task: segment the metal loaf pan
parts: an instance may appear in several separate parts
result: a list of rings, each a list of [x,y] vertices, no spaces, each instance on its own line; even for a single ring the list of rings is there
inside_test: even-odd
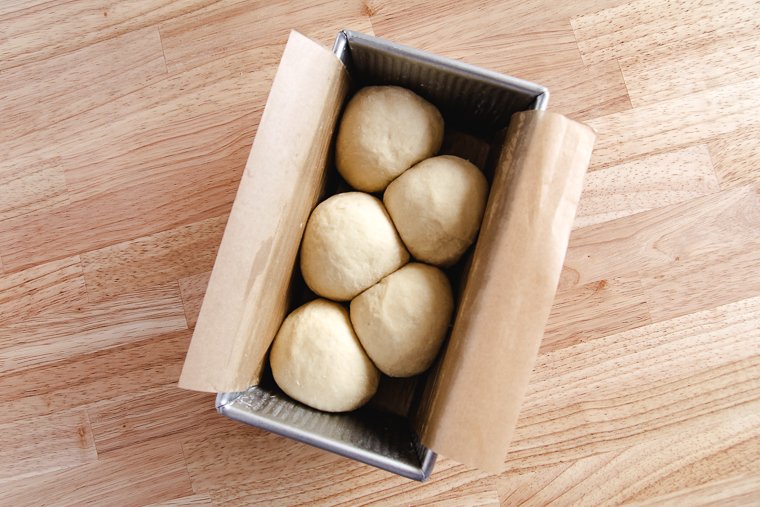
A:
[[[514,112],[533,109],[544,110],[548,102],[548,90],[541,86],[352,31],[344,30],[338,34],[333,51],[346,67],[356,88],[368,85],[396,85],[411,89],[437,106],[444,116],[447,126],[481,137],[493,136],[507,127]],[[350,413],[332,414],[312,409],[291,399],[280,390],[267,371],[260,384],[240,393],[220,393],[216,399],[217,411],[226,417],[333,452],[414,480],[423,481],[431,474],[436,458],[435,453],[420,443],[407,418],[368,406]]]

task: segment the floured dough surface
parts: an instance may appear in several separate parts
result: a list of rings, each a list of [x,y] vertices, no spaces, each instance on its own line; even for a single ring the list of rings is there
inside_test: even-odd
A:
[[[291,397],[316,409],[331,412],[340,412],[356,409],[368,401],[376,392],[379,381],[379,373],[364,351],[350,323],[348,312],[339,304],[319,298],[300,307],[287,316],[276,336],[270,354],[270,362],[274,378],[278,386]]]
[[[383,191],[391,181],[414,164],[437,153],[441,146],[444,130],[443,118],[437,108],[410,90],[394,86],[374,86],[363,88],[356,93],[346,106],[339,129],[336,145],[336,164],[339,172],[353,188],[367,192]]]
[[[390,275],[355,298],[350,304],[350,317],[356,333],[365,350],[376,366],[385,374],[395,377],[406,377],[418,374],[430,367],[445,337],[454,307],[451,286],[446,276],[440,269],[421,263],[410,263]]]
[[[435,265],[446,266],[454,264],[474,241],[482,219],[488,194],[488,184],[482,172],[475,166],[462,158],[445,155],[424,160],[405,172],[389,185],[384,195],[384,203],[405,245],[416,259]]]
[[[301,246],[301,270],[307,284],[316,294],[338,301],[347,301],[407,263],[409,256],[381,201],[373,196],[359,192],[349,192],[332,196],[317,206],[308,221]]]

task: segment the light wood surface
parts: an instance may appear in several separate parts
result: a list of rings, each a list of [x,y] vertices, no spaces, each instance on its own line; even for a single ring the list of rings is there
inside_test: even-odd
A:
[[[760,501],[760,31],[760,4],[755,0],[583,0],[579,2],[467,0],[452,2],[384,0],[298,3],[194,0],[114,2],[16,0],[0,4],[0,456],[0,505],[408,505],[757,505]],[[440,458],[432,479],[422,485],[216,416],[211,395],[179,391],[175,385],[221,236],[284,41],[293,27],[329,46],[339,28],[350,28],[538,82],[551,88],[550,108],[594,126],[599,135],[557,295],[512,448],[500,473],[489,475]]]

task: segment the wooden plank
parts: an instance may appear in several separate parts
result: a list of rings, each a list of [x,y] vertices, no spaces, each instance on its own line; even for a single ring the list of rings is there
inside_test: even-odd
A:
[[[93,301],[158,285],[208,271],[212,268],[227,220],[227,215],[223,215],[107,247],[81,254],[82,263],[88,298]]]
[[[625,504],[629,507],[644,507],[648,506],[673,507],[688,505],[694,507],[698,507],[715,505],[748,506],[756,505],[760,496],[760,476],[754,475],[739,475],[730,478],[707,482],[696,486],[679,490],[675,492],[630,503]]]
[[[546,74],[549,70],[572,69],[582,65],[572,29],[567,19],[560,19],[520,26],[511,25],[494,32],[493,27],[482,23],[483,13],[460,4],[456,9],[457,22],[455,26],[451,26],[449,18],[436,16],[423,26],[414,23],[413,19],[395,16],[388,21],[378,20],[373,16],[373,25],[379,35],[397,42],[500,72],[516,75],[529,71],[533,73],[542,72]],[[446,29],[449,36],[439,37],[444,24]]]
[[[491,479],[485,479],[480,483],[473,483],[439,494],[435,494],[427,498],[421,498],[415,501],[414,505],[419,506],[452,507],[458,507],[462,506],[473,507],[487,506],[488,507],[500,507],[501,505],[498,493]]]
[[[667,151],[683,146],[704,142],[716,137],[759,127],[760,117],[754,113],[756,97],[760,94],[760,78],[707,90],[590,120],[588,124],[597,131],[598,136],[591,163],[592,169],[611,165],[649,154]]]
[[[277,63],[290,30],[295,30],[330,47],[341,29],[347,28],[369,34],[374,33],[363,1],[357,0],[340,0],[336,2],[324,0],[302,4],[295,4],[282,0],[256,4],[233,2],[220,2],[162,23],[160,27],[169,71],[173,74],[220,59],[240,51],[255,50],[260,54],[259,65],[271,65]],[[250,30],[256,26],[264,19],[268,20],[266,30]]]
[[[703,2],[699,0],[678,0],[663,4],[655,0],[638,0],[573,18],[572,23],[584,63],[594,63],[626,57],[689,39],[698,39],[702,45],[717,41],[731,40],[744,35],[755,34],[760,30],[760,6],[753,0],[728,0],[720,2]]]
[[[167,79],[58,124],[43,132],[31,134],[7,147],[10,157],[18,156],[31,146],[56,145],[56,150],[36,152],[40,157],[58,157],[65,174],[70,203],[0,221],[0,249],[6,269],[16,269],[133,239],[182,225],[228,213],[244,167],[274,68],[251,71],[253,55],[249,51]],[[219,97],[213,101],[205,100],[210,96]]]
[[[578,121],[586,121],[601,116],[631,109],[631,104],[621,70],[617,62],[605,62],[594,65],[585,65],[581,63],[568,67],[557,67],[537,71],[530,69],[518,72],[517,76],[546,86],[550,91],[549,109],[566,115]]]
[[[123,34],[49,59],[0,71],[0,94],[4,99],[0,106],[0,115],[14,120],[0,132],[0,143],[19,138],[36,130],[44,130],[54,124],[88,110],[99,106],[162,79],[166,73],[160,37],[157,27],[153,26]]]
[[[34,317],[21,322],[7,324],[0,327],[0,374],[36,367],[85,354],[135,342],[158,334],[187,329],[180,295],[176,285],[127,295],[101,303],[84,305],[77,309],[57,314]]]
[[[755,128],[739,131],[711,140],[708,144],[710,153],[722,188],[729,188],[742,185],[751,185],[760,190],[760,126]]]
[[[0,222],[40,210],[65,204],[69,201],[64,172],[56,163],[56,159],[50,159],[39,162],[33,155],[29,157],[20,157],[10,162],[0,159]]]
[[[191,334],[186,330],[178,332],[158,335],[138,342],[87,354],[81,354],[68,359],[0,376],[0,403],[4,407],[0,414],[0,423],[41,415],[50,415],[76,407],[82,407],[104,399],[110,399],[139,393],[174,382],[178,379]]]
[[[89,422],[85,410],[62,411],[50,416],[21,419],[6,423],[0,424],[0,490],[6,490],[9,482],[16,478],[29,479],[46,473],[70,468],[96,461],[97,456]],[[0,493],[1,500],[4,493]]]
[[[567,16],[563,16],[553,5],[550,10],[543,2],[529,1],[508,6],[511,22],[497,25],[482,22],[504,10],[505,6],[500,2],[480,1],[476,7],[468,3],[412,2],[397,3],[383,2],[372,6],[372,23],[378,35],[398,42],[497,71],[536,81],[551,88],[551,107],[563,112],[580,113],[596,110],[621,110],[617,107],[605,108],[603,104],[624,100],[623,108],[630,107],[619,67],[615,64],[584,69]],[[421,14],[428,19],[423,25],[415,21]],[[433,17],[426,16],[431,10],[438,13]],[[457,19],[453,25],[450,19]],[[439,36],[445,32],[447,37]]]
[[[211,273],[209,270],[208,272],[198,274],[180,279],[179,284],[187,321],[190,328],[194,328],[202,303]]]
[[[738,473],[760,476],[760,467],[756,462],[757,453],[760,448],[760,436],[753,434],[753,436],[736,443],[730,447],[698,458],[680,463],[681,466],[672,466],[658,481],[642,485],[635,493],[627,498],[625,502],[636,502],[671,494],[676,491],[698,487],[704,483],[705,479],[716,480],[729,477]],[[756,490],[760,486],[756,484]]]
[[[699,437],[705,433],[729,432],[734,441],[715,440],[716,452],[749,439],[760,437],[760,379],[756,374],[760,361],[760,296],[553,351],[539,356],[523,407],[516,434],[505,464],[505,471],[530,470],[537,467],[551,466],[606,452],[623,450],[635,445],[664,447],[658,460],[677,464],[676,453],[665,452],[670,436],[684,435],[683,445],[692,453],[703,444]],[[694,454],[694,459],[709,456],[708,447]]]
[[[574,462],[546,486],[531,495],[528,504],[543,505],[553,502],[564,505],[620,505],[634,500],[651,486],[658,484],[664,487],[678,489],[682,484],[669,482],[668,476],[675,469],[697,463],[714,454],[729,454],[734,446],[741,445],[751,439],[746,433],[756,434],[757,414],[752,412],[760,408],[759,403],[741,407],[722,417],[706,417],[703,423],[688,429],[677,427],[663,431],[660,438],[652,439],[619,451],[599,454]],[[737,470],[738,473],[758,474],[757,464],[750,464],[752,470]],[[505,480],[509,481],[509,474],[504,474]]]
[[[98,153],[97,139],[106,133],[119,138],[108,140],[126,142],[125,137],[138,142],[129,136],[132,130],[125,128],[139,123],[146,131],[156,129],[158,120],[190,120],[198,116],[203,117],[234,101],[241,107],[232,110],[237,116],[225,110],[227,120],[224,124],[229,130],[231,120],[240,115],[243,106],[246,111],[261,110],[275,69],[275,65],[260,65],[260,51],[244,51],[181,74],[144,83],[133,73],[125,72],[124,76],[133,80],[118,84],[119,89],[130,93],[118,94],[108,101],[76,110],[76,114],[64,117],[44,128],[33,130],[18,138],[9,138],[0,144],[0,151],[8,161],[24,155],[37,154],[43,159],[56,157],[56,164],[67,169],[73,165],[77,167],[88,160],[68,160],[83,151]],[[215,89],[220,87],[226,92],[213,105],[203,101],[203,97],[216,95],[207,88]],[[33,104],[32,113],[41,115],[45,112],[41,104]],[[184,133],[193,127],[197,129],[199,125],[188,126],[178,121]],[[205,146],[204,155],[218,153],[220,146],[214,151]],[[101,174],[91,174],[98,182],[107,181]],[[109,175],[119,181],[125,176],[113,173]],[[118,151],[134,149],[133,145],[125,145]],[[114,159],[113,148],[106,160]],[[88,62],[77,62],[81,66]],[[213,125],[203,125],[207,129]]]
[[[466,3],[441,3],[414,2],[396,6],[384,1],[373,10],[372,23],[378,35],[392,40],[507,74],[540,83],[551,90],[550,108],[582,120],[631,108],[621,70],[616,62],[587,66],[581,61],[572,30],[563,11],[573,10],[573,6],[565,9],[554,3],[547,7],[543,2],[529,1],[509,6],[510,22],[498,26],[482,22],[489,16],[498,16],[505,8],[504,4],[492,2],[478,2],[477,9]],[[419,15],[425,15],[428,21],[421,25],[415,21]],[[440,14],[432,18],[424,14],[432,10]],[[589,7],[580,5],[575,8],[583,10]],[[448,33],[448,37],[439,37],[442,32]],[[452,26],[450,19],[457,19]]]
[[[275,484],[293,491],[299,491],[299,480],[308,480],[316,470],[334,470],[340,462],[356,467],[354,462],[323,451],[247,425],[233,424],[223,431],[211,428],[183,438],[183,449],[194,491],[199,493],[246,485],[254,485],[261,498],[272,498],[280,488],[274,488]],[[267,491],[267,485],[274,487]],[[326,475],[328,484],[330,475]]]
[[[760,208],[757,197],[751,188],[739,187],[676,204],[576,230],[571,237],[560,282],[560,290],[603,279],[626,275],[639,271],[648,272],[664,268],[687,257],[698,256],[753,244],[760,222]]]
[[[176,382],[170,384],[132,394],[109,398],[92,404],[87,407],[97,450],[101,454],[128,447],[150,440],[167,436],[182,437],[186,434],[201,431],[208,431],[207,424],[221,432],[234,424],[231,420],[222,417],[215,411],[214,394],[185,391],[176,387]]]
[[[695,474],[686,480],[658,473],[656,479],[642,476],[638,471],[638,464],[632,456],[638,456],[647,469],[663,454],[647,455],[639,448],[633,447],[625,450],[598,454],[589,457],[528,472],[503,474],[496,481],[502,505],[550,505],[595,504],[636,506],[651,505],[717,505],[722,498],[731,499],[736,498],[736,503],[726,503],[730,505],[755,505],[746,501],[756,497],[759,486],[756,474],[745,472],[738,476],[731,473],[732,464],[724,462],[722,469],[702,470],[705,475]],[[752,460],[752,450],[756,450],[757,440],[749,439],[735,447],[694,459],[685,452],[684,445],[678,445],[674,451],[679,454],[674,457],[687,468],[701,465],[717,456],[728,457],[734,450],[745,459]],[[620,490],[625,489],[624,493],[612,499],[599,500],[599,496],[611,490],[610,483]],[[648,496],[652,488],[666,490],[664,494]],[[757,469],[747,461],[742,469],[746,470]],[[678,466],[665,464],[664,468],[671,470]],[[704,477],[720,478],[705,483]],[[745,442],[755,445],[754,449],[745,447]],[[596,495],[596,503],[592,503],[592,495]],[[617,477],[621,474],[626,477],[621,480]]]
[[[462,24],[471,24],[473,28],[482,32],[483,37],[491,37],[496,44],[502,36],[553,21],[568,20],[575,16],[597,12],[600,8],[611,7],[630,0],[584,0],[560,3],[549,0],[529,0],[507,4],[499,0],[478,0],[463,2],[442,2],[435,0],[423,0],[412,2],[401,0],[368,1],[367,10],[377,35],[399,42],[396,37],[405,35],[411,37],[422,35],[427,38],[435,33],[445,33],[451,38],[469,37]],[[508,22],[495,22],[507,17]],[[436,16],[430,16],[430,12],[435,12]],[[419,23],[422,18],[425,22]]]
[[[540,351],[544,353],[638,327],[651,323],[647,299],[638,277],[622,277],[587,284],[557,293],[546,327]]]
[[[742,39],[727,39],[705,46],[703,42],[690,40],[676,45],[661,46],[646,52],[632,55],[620,60],[620,64],[632,104],[637,107],[716,87],[740,82],[760,77],[760,61],[757,56],[760,52],[760,38],[753,36]]]
[[[138,506],[193,495],[185,468],[179,441],[166,441],[159,445],[148,444],[119,452],[115,452],[97,461],[73,468],[49,473],[30,479],[19,479],[5,485],[0,495],[0,501],[9,505],[24,505],[32,498],[35,502],[44,505],[72,506],[85,505],[101,505]]]
[[[57,312],[74,309],[88,301],[79,256],[73,256],[17,272],[0,275],[0,326],[47,312]]]
[[[419,483],[347,460],[338,458],[334,463],[321,465],[308,474],[290,475],[289,468],[302,468],[300,461],[292,460],[290,465],[279,470],[284,475],[278,480],[270,473],[257,473],[255,478],[247,477],[248,482],[242,482],[236,485],[209,492],[215,505],[325,505],[338,506],[369,505],[416,505],[439,498],[444,501],[448,493],[454,493],[461,497],[473,493],[476,500],[482,500],[483,494],[477,494],[492,483],[485,473],[470,470],[440,456],[436,465],[436,480]]]
[[[663,320],[735,301],[760,294],[760,229],[757,229],[753,238],[747,238],[747,242],[737,247],[730,245],[725,249],[706,255],[685,258],[667,267],[642,276],[642,283],[653,321]]]
[[[197,494],[193,495],[152,504],[145,507],[186,507],[190,506],[195,507],[212,507],[211,497],[207,494]]]
[[[712,166],[711,158],[706,145],[702,144],[655,155],[648,156],[600,170],[588,173],[584,182],[584,187],[573,227],[580,228],[645,211],[681,202],[718,191],[720,187]]]
[[[148,0],[125,3],[110,1],[94,6],[85,2],[65,2],[61,3],[41,2],[24,3],[14,8],[3,9],[0,13],[0,31],[4,36],[0,41],[0,70],[7,69],[32,62],[41,62],[56,56],[69,53],[92,44],[147,27],[178,15],[196,10],[212,2],[208,0],[176,0],[157,3]]]
[[[574,482],[579,482],[596,470],[603,466],[616,456],[617,452],[607,452],[555,465],[527,471],[516,471],[498,476],[495,481],[502,505],[515,505],[538,506],[559,504],[563,505],[562,495],[573,486]]]

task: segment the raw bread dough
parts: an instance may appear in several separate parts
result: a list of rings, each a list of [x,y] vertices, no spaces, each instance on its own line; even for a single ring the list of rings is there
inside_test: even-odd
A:
[[[488,184],[482,172],[470,162],[455,156],[439,156],[422,161],[400,176],[389,185],[384,195],[384,203],[405,245],[416,259],[436,265],[449,266],[456,262],[474,240],[482,219],[488,193]]]
[[[270,362],[274,378],[278,386],[291,397],[316,409],[331,412],[338,412],[356,409],[368,401],[376,392],[379,381],[379,373],[362,348],[350,323],[348,312],[339,304],[322,299],[318,299],[299,307],[286,318],[276,336],[270,354]]]
[[[446,334],[453,310],[453,297],[448,279],[440,269],[422,263],[410,263],[387,277],[355,298],[350,304],[350,317],[356,333],[364,349],[377,367],[384,373],[393,377],[406,377],[418,374],[430,367]]]
[[[347,301],[408,262],[409,255],[397,233],[381,201],[373,196],[358,192],[349,192],[332,196],[317,206],[308,221],[302,242],[300,263],[303,276],[308,286],[317,294],[338,301]]]
[[[414,164],[433,155],[440,149],[444,130],[443,119],[437,108],[410,90],[394,86],[374,86],[360,89],[347,105],[340,125],[336,147],[336,164],[339,172],[348,183],[356,189],[368,192],[383,191],[391,181]]]

